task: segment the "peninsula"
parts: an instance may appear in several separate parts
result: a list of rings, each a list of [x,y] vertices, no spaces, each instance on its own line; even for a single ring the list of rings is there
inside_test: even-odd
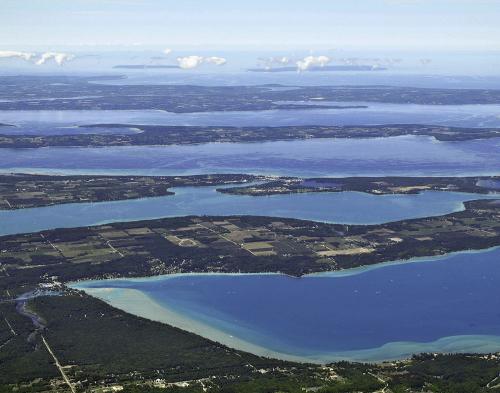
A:
[[[69,203],[102,202],[172,195],[171,187],[198,186],[227,186],[216,190],[220,193],[257,196],[311,192],[334,192],[357,191],[378,195],[387,194],[412,194],[430,190],[437,191],[462,192],[481,194],[500,192],[500,176],[459,177],[358,177],[336,178],[312,178],[304,179],[298,178],[240,174],[224,174],[173,176],[126,176],[78,175],[68,176],[12,173],[14,174],[0,174],[0,210],[6,210],[39,207]]]
[[[87,77],[69,76],[0,76],[0,110],[161,110],[179,113],[223,111],[252,111],[293,108],[298,105],[305,109],[313,109],[318,102],[323,103],[322,108],[332,102],[383,103],[433,105],[500,104],[500,89],[458,89],[379,86],[287,86],[275,84],[255,86],[206,86],[184,85],[145,85],[124,83],[126,78],[120,75]],[[307,102],[313,105],[302,105]]]
[[[271,127],[185,126],[170,126],[123,124],[91,124],[84,127],[88,129],[96,128],[109,130],[105,133],[96,133],[53,135],[20,135],[0,134],[0,148],[33,148],[63,146],[68,147],[142,146],[155,145],[171,145],[213,143],[238,143],[276,141],[301,140],[317,138],[368,138],[391,137],[408,135],[432,137],[440,141],[462,141],[500,137],[500,129],[494,128],[466,128],[402,124],[396,125],[356,126],[293,126]],[[130,129],[140,131],[131,134]]]
[[[442,392],[492,392],[499,387],[498,374],[500,358],[496,355],[444,355],[422,354],[407,360],[380,364],[336,363],[323,366],[295,363],[265,358],[238,351],[169,326],[137,317],[116,309],[99,300],[67,288],[64,283],[70,281],[116,277],[136,277],[182,272],[281,272],[296,276],[311,272],[344,269],[397,259],[444,254],[451,251],[485,248],[500,245],[500,200],[467,201],[465,211],[436,217],[407,220],[379,225],[338,225],[270,217],[235,216],[229,217],[186,217],[113,224],[71,229],[59,229],[29,234],[0,237],[0,388],[4,391],[50,391],[85,390],[122,391],[127,393],[152,392],[167,388],[182,392],[223,391],[232,392],[261,391],[380,392],[430,389]]]
[[[0,210],[5,210],[36,207],[68,203],[97,202],[123,200],[171,195],[175,194],[168,188],[186,186],[208,186],[238,184],[266,179],[262,176],[225,174],[178,176],[101,176],[97,175],[77,176],[44,175],[34,174],[0,174]]]
[[[280,272],[295,276],[316,272],[339,270],[416,257],[431,256],[472,249],[483,249],[500,245],[500,199],[467,201],[465,210],[441,216],[405,220],[376,225],[342,225],[273,217],[249,216],[231,216],[225,217],[193,216],[118,223],[89,227],[50,230],[41,232],[0,237],[0,265],[4,274],[0,281],[2,287],[9,289],[12,297],[33,289],[48,277],[56,276],[62,281],[111,277],[147,276],[162,274],[194,272]]]

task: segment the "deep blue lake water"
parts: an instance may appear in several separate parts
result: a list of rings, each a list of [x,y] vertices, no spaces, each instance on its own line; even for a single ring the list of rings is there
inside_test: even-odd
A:
[[[73,148],[0,149],[0,170],[35,171],[57,173],[82,173],[165,174],[254,173],[297,176],[384,176],[395,175],[422,176],[455,175],[459,176],[497,174],[500,170],[500,138],[462,142],[439,142],[429,137],[401,136],[403,137],[363,139],[318,139],[256,143],[213,143],[197,145],[139,147]]]
[[[408,195],[387,195],[379,196],[355,192],[278,195],[263,197],[241,196],[218,193],[215,187],[185,187],[172,189],[177,195],[170,196],[110,202],[65,204],[46,207],[14,210],[0,210],[0,235],[31,232],[62,227],[77,227],[111,222],[191,215],[261,215],[296,218],[339,223],[362,224],[373,224],[404,219],[445,214],[463,209],[462,201],[492,197],[500,198],[500,194],[495,196],[449,192],[439,192],[427,191],[420,194]]]
[[[342,359],[359,360],[378,360],[403,357],[415,352],[490,351],[500,350],[500,298],[498,290],[500,279],[500,248],[483,251],[452,254],[445,257],[424,259],[417,263],[387,264],[373,268],[306,276],[299,279],[281,275],[225,275],[221,274],[179,275],[139,279],[123,279],[82,282],[76,286],[124,310],[174,325],[246,350],[278,356],[323,361]]]

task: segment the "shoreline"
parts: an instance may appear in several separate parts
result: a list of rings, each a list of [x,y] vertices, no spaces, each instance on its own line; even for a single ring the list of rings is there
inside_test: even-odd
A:
[[[125,312],[141,317],[170,325],[238,350],[252,353],[256,355],[284,360],[323,364],[340,361],[380,363],[381,362],[406,359],[418,353],[436,352],[443,353],[476,353],[480,354],[500,351],[500,335],[458,335],[442,337],[430,342],[400,341],[396,342],[389,342],[379,347],[335,352],[294,354],[271,349],[234,336],[215,326],[194,318],[187,313],[182,314],[173,308],[158,302],[140,290],[128,288],[90,288],[85,285],[96,282],[125,280],[131,282],[158,281],[186,276],[204,276],[277,275],[283,273],[176,273],[174,274],[150,277],[120,278],[104,280],[92,280],[72,282],[67,284],[70,288],[84,291],[87,295],[95,297]],[[498,250],[500,246],[482,250],[472,250],[455,252],[440,256],[431,257],[415,258],[405,261],[392,261],[362,268],[346,269],[352,272],[340,271],[314,273],[302,277],[333,277],[338,278],[365,273],[369,271],[395,265],[410,263],[420,263],[446,259],[457,254],[478,254]],[[301,278],[284,275],[294,279]]]
[[[0,209],[0,216],[4,221],[4,225],[0,232],[0,236],[6,236],[37,233],[43,231],[67,228],[93,227],[110,224],[158,220],[188,216],[212,216],[229,217],[234,216],[236,203],[239,202],[243,210],[242,216],[254,216],[273,217],[277,219],[294,219],[334,225],[382,225],[400,221],[442,216],[465,211],[467,202],[478,200],[495,200],[500,198],[500,193],[480,194],[450,191],[425,190],[416,194],[390,194],[376,195],[359,191],[324,192],[271,195],[260,200],[253,196],[221,193],[216,190],[234,185],[215,186],[209,185],[198,186],[180,186],[170,187],[168,195],[95,202],[75,202],[61,203],[43,206],[12,209]],[[383,207],[400,200],[412,204],[411,209],[398,208],[392,216],[382,221],[379,216],[366,217],[361,221],[359,215],[342,213],[338,208],[330,210],[322,220],[312,211],[308,210],[306,202],[300,209],[291,209],[291,201],[301,201],[305,199],[307,203],[344,204],[349,195],[354,196],[356,203],[371,203]],[[201,209],[199,202],[189,200],[191,196],[201,198],[221,198],[219,203],[211,203],[208,209]],[[76,213],[83,212],[90,207],[102,212],[99,218],[96,214],[78,219]],[[269,197],[274,202],[268,211],[256,209],[260,205],[265,205]],[[52,223],[50,217],[54,213],[62,214],[66,219]],[[230,202],[230,211],[225,214],[221,214],[224,201]],[[25,218],[28,214],[40,218],[32,223]],[[281,203],[283,206],[282,211],[277,211]],[[427,203],[431,198],[435,203]]]
[[[209,171],[192,169],[183,170],[161,169],[159,173],[157,168],[128,169],[124,168],[85,168],[81,169],[71,168],[39,167],[5,167],[0,169],[0,173],[5,175],[12,174],[47,175],[56,176],[150,176],[154,177],[169,176],[194,176],[207,175],[215,173],[222,174],[241,174],[242,170],[234,170],[231,168],[215,168]],[[271,170],[264,170],[257,168],[243,170],[246,174],[255,176],[284,177],[313,178],[346,178],[359,176],[359,174],[352,172],[334,172],[330,173],[310,172],[275,172]],[[418,171],[412,174],[404,173],[386,174],[386,172],[373,172],[363,173],[361,177],[387,177],[385,176],[414,178],[423,177],[435,178],[442,177],[491,177],[500,176],[500,171],[486,172],[473,172],[461,171],[460,174],[449,172],[442,172],[427,174],[422,171]]]
[[[294,276],[281,272],[191,272],[164,274],[152,276],[132,277],[122,277],[102,279],[84,279],[65,283],[65,285],[71,287],[75,284],[84,282],[90,284],[96,282],[108,281],[110,282],[124,280],[132,282],[151,281],[160,281],[166,279],[170,279],[187,276],[250,276],[281,275],[295,279],[299,279],[307,277],[327,278],[341,278],[361,274],[382,268],[407,264],[412,263],[430,263],[441,260],[447,259],[455,255],[464,254],[479,254],[491,252],[500,249],[500,245],[482,249],[474,249],[454,251],[440,255],[417,257],[389,261],[346,269],[307,273],[301,276]]]

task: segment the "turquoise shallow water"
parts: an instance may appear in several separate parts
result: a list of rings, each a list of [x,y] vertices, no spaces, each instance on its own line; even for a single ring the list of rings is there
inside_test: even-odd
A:
[[[277,274],[232,275],[214,274],[178,275],[139,279],[121,279],[83,282],[73,285],[122,309],[183,328],[241,349],[277,357],[325,362],[340,359],[374,361],[405,357],[418,352],[490,352],[500,350],[500,298],[497,284],[500,279],[500,247],[484,251],[455,253],[444,257],[421,259],[416,263],[399,263],[382,265],[377,268],[361,269],[351,272],[316,274],[297,279]]]
[[[427,191],[420,194],[404,195],[374,195],[356,192],[291,194],[262,197],[228,195],[216,192],[216,187],[186,187],[172,189],[177,195],[145,199],[95,203],[81,203],[15,210],[0,210],[0,235],[31,232],[62,227],[78,227],[103,223],[188,215],[262,215],[295,218],[339,223],[362,224],[373,224],[412,218],[445,214],[463,209],[463,201],[484,198],[499,198],[500,196],[446,192]]]

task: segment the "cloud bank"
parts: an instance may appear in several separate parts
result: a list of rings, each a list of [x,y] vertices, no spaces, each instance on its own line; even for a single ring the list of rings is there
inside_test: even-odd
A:
[[[52,60],[57,64],[61,66],[66,62],[75,58],[75,56],[71,54],[56,52],[48,52],[37,54],[28,52],[16,51],[0,51],[0,58],[16,58],[21,59],[28,62],[32,62],[36,65],[42,65]]]

